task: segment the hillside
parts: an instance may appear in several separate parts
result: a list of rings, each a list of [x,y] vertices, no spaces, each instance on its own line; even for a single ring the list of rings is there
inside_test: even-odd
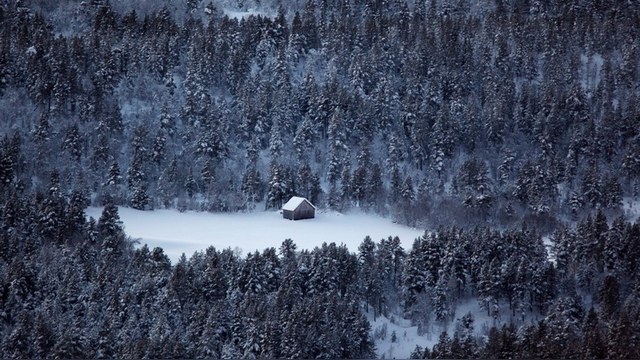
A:
[[[0,357],[237,358],[361,358],[396,354],[440,358],[606,358],[638,358],[640,327],[640,225],[637,220],[640,191],[640,4],[632,1],[441,1],[370,0],[246,1],[7,0],[0,3]],[[268,245],[242,255],[232,250],[235,234],[210,232],[219,250],[192,238],[165,247],[137,246],[127,232],[127,215],[135,212],[148,234],[171,224],[149,219],[171,213],[171,219],[261,217],[275,214],[291,196],[306,196],[324,214],[343,214],[362,221],[346,247],[336,235],[338,220],[289,242],[276,230]],[[410,333],[396,342],[383,335],[383,326]],[[397,234],[365,234],[386,224]],[[400,236],[407,226],[416,230],[416,239]],[[191,224],[186,219],[166,232]],[[406,349],[409,343],[429,348]]]
[[[100,206],[106,193],[117,203],[139,209],[176,208],[221,212],[249,209],[266,200],[267,208],[278,208],[291,194],[303,195],[322,206],[343,211],[355,206],[413,225],[514,226],[524,220],[550,232],[558,221],[574,221],[600,207],[615,216],[621,212],[623,196],[637,198],[640,169],[638,90],[638,6],[628,3],[598,8],[596,3],[544,7],[524,1],[476,9],[465,3],[417,6],[403,2],[309,3],[293,14],[283,7],[266,17],[256,10],[243,17],[228,18],[223,7],[207,15],[204,2],[194,1],[193,17],[177,21],[168,7],[156,9],[159,4],[90,1],[79,4],[71,2],[34,2],[33,9],[53,11],[49,15],[30,9],[27,2],[11,3],[2,7],[3,50],[1,81],[2,183],[17,184],[30,192],[44,191],[54,171],[63,193],[82,192]],[[82,20],[86,27],[61,36],[56,30],[70,18]],[[184,5],[176,6],[175,15],[185,16]]]

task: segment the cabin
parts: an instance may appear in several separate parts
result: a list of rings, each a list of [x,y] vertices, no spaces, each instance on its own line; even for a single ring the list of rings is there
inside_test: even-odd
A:
[[[283,205],[282,210],[283,218],[291,220],[310,219],[315,217],[315,206],[312,204],[305,198],[294,196],[288,202]]]

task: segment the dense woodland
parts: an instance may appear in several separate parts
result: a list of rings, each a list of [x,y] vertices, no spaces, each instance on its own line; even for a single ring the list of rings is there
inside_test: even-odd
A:
[[[370,358],[375,356],[375,339],[393,334],[373,333],[363,311],[390,316],[400,313],[426,331],[455,322],[454,333],[443,332],[433,349],[416,348],[411,356],[439,358],[639,358],[640,345],[640,224],[630,224],[620,217],[610,223],[602,212],[579,223],[575,230],[560,228],[553,236],[555,262],[549,262],[540,236],[532,229],[524,228],[500,232],[485,227],[468,230],[452,227],[426,233],[405,251],[396,236],[375,242],[365,237],[356,254],[334,243],[324,243],[312,250],[297,250],[292,240],[285,240],[278,250],[271,248],[241,256],[231,250],[205,249],[173,265],[160,248],[149,249],[146,245],[135,249],[121,228],[116,205],[108,202],[99,220],[85,220],[81,207],[74,201],[67,203],[53,183],[46,199],[14,198],[4,206],[1,219],[0,290],[0,356],[4,358],[85,358],[89,357],[144,358]],[[474,316],[469,314],[453,319],[457,305],[475,298],[494,320],[492,328],[474,330]],[[42,217],[44,204],[55,198],[59,219],[53,222]]]
[[[272,3],[215,3],[199,0],[143,2],[4,0],[0,10],[0,357],[373,357],[375,337],[362,311],[406,316],[426,332],[430,325],[455,323],[455,333],[443,333],[434,349],[415,349],[416,357],[454,358],[467,357],[640,357],[640,225],[625,220],[622,201],[638,201],[640,186],[640,5],[626,1],[573,0],[552,4],[535,1],[403,1],[331,0]],[[398,239],[364,239],[356,255],[330,240],[313,250],[299,250],[288,240],[279,248],[241,256],[229,250],[211,248],[172,264],[160,249],[135,248],[119,224],[116,204],[145,210],[257,211],[279,208],[291,195],[305,196],[321,207],[347,212],[353,208],[389,216],[400,222],[431,229],[409,249],[401,249]],[[475,298],[495,321],[494,329],[474,329],[473,315],[454,319],[456,305]],[[86,220],[83,211],[89,205],[106,206],[102,218]],[[241,12],[252,6],[255,14],[239,18],[224,15],[229,6]],[[551,236],[551,262],[540,236]]]

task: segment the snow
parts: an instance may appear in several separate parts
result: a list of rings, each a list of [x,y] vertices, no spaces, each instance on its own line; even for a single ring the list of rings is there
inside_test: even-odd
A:
[[[486,310],[482,309],[476,298],[468,298],[460,301],[456,306],[453,320],[445,324],[432,322],[427,326],[424,334],[419,334],[417,326],[412,326],[410,321],[397,315],[383,316],[378,316],[374,322],[373,310],[364,312],[371,326],[371,334],[375,341],[378,358],[393,359],[407,359],[418,344],[422,349],[431,348],[438,342],[441,332],[446,330],[449,336],[453,337],[458,320],[470,312],[473,316],[474,336],[483,337],[493,325],[499,327],[505,324],[513,323],[517,327],[526,324],[535,324],[544,317],[540,314],[528,312],[524,315],[520,314],[513,315],[509,309],[508,303],[504,301],[499,302],[499,317],[495,319],[487,314]],[[395,331],[395,342],[392,335]]]
[[[183,252],[188,257],[195,252],[204,250],[211,245],[218,249],[230,248],[245,253],[264,250],[269,247],[279,248],[282,242],[287,238],[291,238],[299,249],[311,249],[321,246],[323,242],[340,244],[344,243],[350,251],[356,252],[364,237],[368,235],[375,241],[392,236],[398,236],[404,249],[409,249],[415,238],[424,234],[423,230],[400,225],[380,216],[355,211],[347,214],[335,212],[316,212],[316,218],[293,222],[283,218],[279,211],[259,211],[247,213],[229,213],[187,212],[181,213],[175,210],[140,211],[120,206],[119,214],[124,226],[125,233],[132,238],[140,240],[139,246],[146,243],[150,247],[161,247],[175,264]],[[86,210],[86,215],[99,219],[103,208],[92,207]]]
[[[551,241],[551,237],[552,236],[548,235],[542,237],[543,244],[547,253],[547,259],[555,264],[555,256],[552,254],[551,249],[553,246],[553,242]]]
[[[628,198],[624,198],[623,203],[624,212],[627,219],[631,222],[637,222],[640,217],[640,200],[634,199],[630,197],[626,197]]]
[[[602,68],[604,63],[604,59],[601,54],[594,54],[590,56],[583,54],[580,57],[582,78],[580,81],[582,88],[589,93],[593,91],[597,87],[600,82],[602,78]]]
[[[378,316],[374,322],[373,311],[369,311],[366,315],[371,327],[372,334],[375,340],[376,346],[376,350],[378,358],[394,359],[408,359],[411,353],[415,348],[417,344],[423,349],[427,347],[431,348],[438,340],[438,334],[430,334],[418,335],[418,326],[411,326],[410,321],[393,317],[390,319],[384,316]],[[392,337],[395,332],[395,339]]]
[[[498,305],[499,309],[497,318],[495,320],[492,316],[488,315],[486,310],[482,309],[477,298],[468,298],[461,301],[456,306],[455,310],[454,321],[449,324],[447,331],[450,336],[453,336],[457,320],[470,312],[474,318],[474,335],[481,336],[487,333],[492,326],[500,327],[504,324],[509,324],[513,323],[517,327],[526,324],[533,324],[542,319],[542,315],[538,313],[528,311],[524,314],[518,312],[514,315],[510,309],[507,301],[501,300]],[[439,333],[434,334],[436,343]]]
[[[283,205],[282,210],[293,211],[301,204],[305,201],[309,202],[305,198],[294,196],[288,201],[288,202]],[[309,204],[311,204],[310,201]]]
[[[235,10],[223,9],[223,13],[228,16],[228,17],[233,19],[234,18],[238,20],[241,20],[246,17],[255,16],[259,15],[264,16],[272,17],[273,16],[269,16],[263,12],[253,9],[249,9],[246,11],[239,11]]]

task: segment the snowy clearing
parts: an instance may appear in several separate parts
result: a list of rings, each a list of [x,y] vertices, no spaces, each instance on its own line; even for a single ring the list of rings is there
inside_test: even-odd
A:
[[[227,248],[238,249],[244,254],[270,247],[278,248],[286,238],[291,238],[299,249],[312,249],[326,242],[344,243],[350,251],[355,252],[365,236],[369,235],[374,241],[391,236],[398,236],[404,249],[409,249],[415,238],[423,234],[424,230],[417,229],[395,224],[391,220],[375,215],[356,212],[345,214],[334,212],[316,212],[316,219],[293,221],[283,219],[281,214],[276,211],[237,213],[180,212],[172,210],[140,211],[120,206],[119,212],[126,234],[132,238],[140,240],[140,245],[146,243],[150,248],[161,247],[174,264],[184,252],[188,258],[195,252],[213,246],[219,250]],[[92,207],[86,210],[86,215],[99,219],[103,208]]]
[[[273,15],[268,14],[262,11],[260,11],[253,9],[249,9],[245,11],[237,10],[223,9],[223,13],[228,16],[228,17],[233,19],[234,18],[238,20],[242,20],[244,18],[251,16],[256,16],[261,15],[259,16],[273,17]]]

